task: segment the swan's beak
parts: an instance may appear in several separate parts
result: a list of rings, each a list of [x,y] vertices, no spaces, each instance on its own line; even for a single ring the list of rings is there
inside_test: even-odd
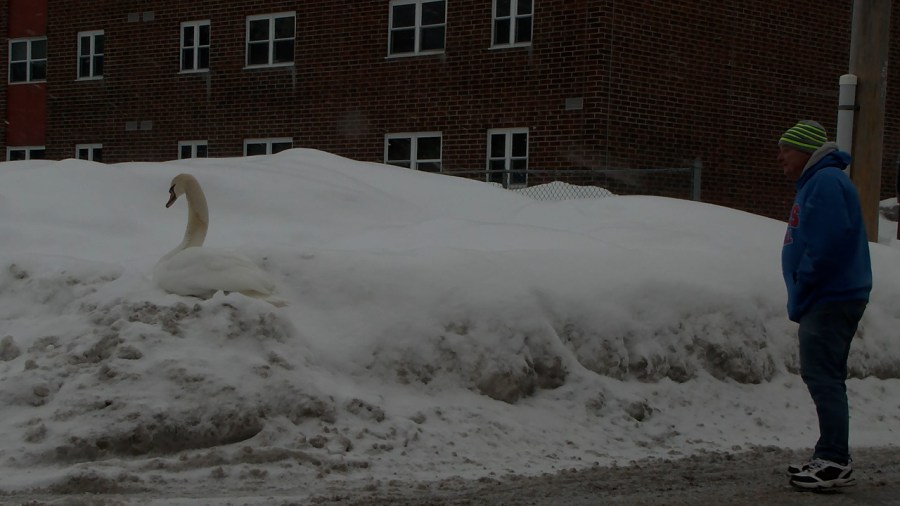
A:
[[[170,196],[167,202],[165,207],[168,208],[176,201],[177,197],[176,193],[174,191],[170,190]]]

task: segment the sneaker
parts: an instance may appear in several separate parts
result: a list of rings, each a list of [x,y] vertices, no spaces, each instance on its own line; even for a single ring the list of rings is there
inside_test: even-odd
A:
[[[855,479],[852,475],[852,469],[850,461],[844,465],[822,459],[814,459],[807,463],[799,466],[789,466],[789,470],[796,469],[799,471],[791,474],[790,483],[795,486],[806,489],[823,489],[841,487],[845,487],[855,485]]]
[[[792,464],[788,466],[787,471],[787,475],[792,475],[797,474],[805,470],[809,467],[812,460],[799,464]]]

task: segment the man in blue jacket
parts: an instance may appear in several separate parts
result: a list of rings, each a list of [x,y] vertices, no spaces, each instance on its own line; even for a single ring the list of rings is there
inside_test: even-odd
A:
[[[803,119],[780,137],[778,161],[787,177],[796,183],[796,196],[791,210],[782,253],[782,267],[788,295],[788,317],[799,324],[799,338],[801,374],[816,407],[820,434],[811,460],[803,464],[789,466],[790,484],[803,488],[818,489],[854,485],[849,448],[849,411],[846,391],[847,363],[851,342],[867,304],[872,285],[872,275],[867,237],[858,194],[850,179],[843,171],[850,161],[849,155],[827,140],[825,129],[817,122]]]

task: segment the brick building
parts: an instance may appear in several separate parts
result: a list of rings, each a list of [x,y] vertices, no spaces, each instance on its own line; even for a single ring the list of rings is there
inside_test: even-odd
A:
[[[186,156],[235,156],[277,151],[289,146],[321,149],[359,160],[388,162],[448,173],[524,167],[563,174],[574,169],[629,169],[591,180],[616,192],[688,196],[683,178],[643,175],[635,169],[690,166],[702,161],[702,200],[783,219],[794,190],[775,165],[777,135],[800,118],[816,118],[834,135],[839,78],[848,68],[852,0],[821,2],[810,0],[681,1],[625,0],[253,0],[0,0],[0,59],[8,62],[8,84],[0,88],[0,153],[10,159],[83,157],[107,162],[168,160]],[[889,80],[882,188],[885,197],[893,195],[900,152],[900,79]],[[891,61],[900,61],[900,8],[892,11]],[[541,182],[493,171],[486,177],[512,185]]]

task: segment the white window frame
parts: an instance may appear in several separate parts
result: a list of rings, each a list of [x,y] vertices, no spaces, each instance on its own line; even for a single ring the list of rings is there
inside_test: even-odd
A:
[[[92,161],[98,161],[102,162],[102,153],[103,143],[91,143],[89,144],[77,144],[75,148],[75,158],[78,159]],[[88,150],[88,158],[80,158],[80,150]],[[96,150],[101,150],[101,160],[96,160]]]
[[[523,14],[519,13],[519,0],[509,0],[510,4],[510,12],[509,16],[499,17],[497,11],[497,4],[498,0],[492,0],[492,23],[491,46],[493,48],[527,47],[532,44],[534,33],[534,18],[535,0],[531,0],[531,13]],[[526,19],[530,20],[531,26],[531,34],[527,42],[516,42],[516,35],[519,29],[519,22]],[[509,36],[507,42],[496,42],[496,31],[497,23],[502,20],[509,21]]]
[[[245,69],[281,67],[294,66],[296,59],[296,38],[297,34],[296,21],[296,11],[290,11],[271,14],[247,16],[245,26]],[[266,64],[250,64],[250,26],[252,21],[258,21],[260,20],[269,20],[269,37],[267,41],[268,49],[268,59]],[[273,63],[275,56],[275,42],[290,40],[294,51],[292,60],[288,62]],[[293,21],[294,30],[293,35],[290,39],[285,38],[275,39],[275,23],[277,19],[291,17]]]
[[[243,150],[244,156],[247,156],[248,146],[252,144],[264,144],[266,147],[265,155],[272,155],[273,145],[278,144],[288,143],[292,146],[286,149],[293,149],[293,139],[289,137],[284,137],[282,138],[266,138],[244,139],[244,146]]]
[[[24,84],[42,82],[46,82],[47,62],[47,37],[32,37],[28,38],[23,38],[9,39],[8,50],[9,57],[8,74],[8,83],[12,85],[17,84]],[[13,74],[12,70],[13,64],[20,64],[23,63],[26,65],[26,79],[22,81],[13,81]],[[26,56],[25,60],[13,60],[13,45],[26,43]],[[44,42],[44,58],[34,58],[33,53],[33,46],[35,42]],[[39,62],[44,62],[44,78],[34,78],[32,74],[33,72],[33,65]]]
[[[105,70],[105,53],[97,53],[96,48],[97,36],[103,37],[104,52],[106,44],[104,30],[88,31],[78,32],[77,38],[76,73],[78,80],[94,80],[103,79],[102,69],[99,74],[96,68],[96,58],[100,57],[101,65]],[[90,64],[89,69],[89,75],[85,76],[81,76],[81,60],[86,57],[89,59]],[[90,42],[89,55],[82,55],[82,38],[89,37]]]
[[[530,140],[529,128],[506,128],[504,129],[489,129],[487,137],[487,146],[486,181],[491,182],[499,183],[505,188],[509,188],[514,189],[527,187],[527,172],[523,181],[512,181],[512,174],[508,171],[512,170],[513,161],[524,161],[526,172],[528,169],[528,155]],[[526,134],[526,152],[524,156],[518,155],[514,157],[512,151],[513,145],[513,136],[517,134]],[[504,148],[505,152],[502,157],[492,156],[492,137],[496,135],[505,135],[505,141]],[[492,177],[491,161],[503,161],[504,171],[500,177],[500,181],[496,181],[497,177]]]
[[[33,152],[41,150],[45,152],[46,156],[46,146],[8,146],[6,149],[6,161],[12,161],[11,156],[12,152],[20,151],[24,152],[25,157],[23,160],[41,159],[45,159],[45,157],[33,158]]]
[[[180,141],[178,144],[178,159],[197,158],[208,158],[208,140],[193,140],[191,141]],[[184,147],[189,147],[191,152],[189,157],[182,157],[182,151]],[[206,147],[206,156],[198,156],[198,147]]]
[[[388,44],[387,52],[389,58],[426,55],[431,54],[443,54],[446,49],[447,7],[447,0],[391,0],[389,5]],[[443,2],[444,6],[444,20],[442,24],[423,25],[422,20],[423,3]],[[414,27],[394,27],[394,8],[401,5],[409,5],[415,3],[415,22]],[[422,50],[421,48],[422,30],[435,28],[442,27],[444,31],[444,40],[440,49]],[[394,31],[407,31],[411,29],[414,29],[414,50],[410,52],[394,52],[392,47],[393,35]]]
[[[210,20],[200,20],[198,21],[190,21],[181,23],[180,28],[180,38],[179,67],[181,73],[192,73],[209,72],[209,63],[211,48],[211,24]],[[185,45],[185,28],[191,28],[194,33],[194,44],[190,46]],[[193,56],[193,67],[188,69],[184,68],[185,63],[184,59],[185,51],[190,51]],[[199,56],[202,49],[206,49],[207,55],[207,67],[199,68]],[[200,39],[200,31],[203,26],[207,27],[209,39],[207,44],[201,44]]]
[[[418,170],[422,170],[419,165],[430,164],[436,164],[438,168],[437,173],[443,172],[442,158],[443,144],[442,133],[437,130],[432,132],[414,132],[386,134],[384,141],[384,163],[387,164]],[[402,161],[408,163],[409,166],[399,163],[399,160],[389,160],[389,142],[394,139],[408,139],[410,142],[410,159]],[[418,149],[418,140],[422,138],[438,138],[440,142],[440,150],[439,157],[435,159],[427,159],[419,158]]]

